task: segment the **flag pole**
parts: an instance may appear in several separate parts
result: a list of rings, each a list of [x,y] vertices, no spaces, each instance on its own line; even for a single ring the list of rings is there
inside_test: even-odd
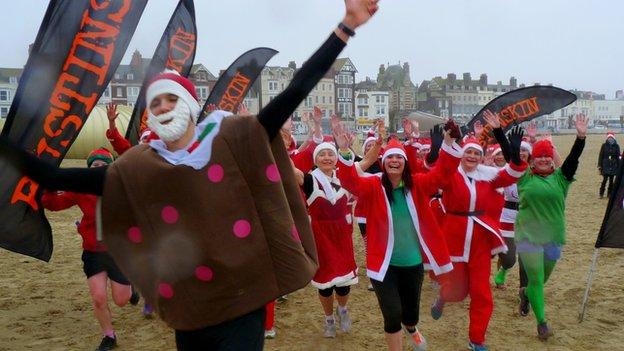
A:
[[[587,284],[582,303],[581,310],[579,316],[579,323],[582,323],[585,315],[586,307],[593,278],[594,273],[599,250],[598,248],[595,248],[592,258],[592,260],[588,276]]]

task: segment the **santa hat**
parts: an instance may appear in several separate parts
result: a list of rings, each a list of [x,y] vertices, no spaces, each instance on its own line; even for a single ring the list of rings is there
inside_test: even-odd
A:
[[[613,138],[615,141],[615,134],[612,132],[608,132],[606,137],[607,139],[609,138]]]
[[[146,94],[146,102],[149,107],[151,101],[158,95],[166,93],[175,95],[182,100],[187,103],[191,111],[191,117],[194,122],[196,122],[201,109],[199,104],[199,100],[196,94],[194,85],[190,80],[182,76],[177,72],[173,70],[165,70],[165,71],[155,76],[151,81],[148,86]]]
[[[319,153],[324,150],[330,150],[334,152],[337,156],[337,152],[336,148],[333,143],[327,142],[323,142],[316,146],[316,147],[313,152],[313,159],[316,163],[316,159]]]
[[[368,130],[367,134],[367,138],[375,137],[375,132],[372,128]]]
[[[398,155],[402,156],[407,161],[407,157],[404,146],[396,139],[392,138],[387,144],[387,145],[382,155],[382,165],[385,160],[385,159],[391,155]]]
[[[537,142],[533,145],[532,156],[532,157],[536,158],[543,157],[548,157],[553,158],[554,156],[554,147],[552,143],[548,140],[544,139]]]
[[[474,137],[471,136],[464,139],[462,150],[462,155],[468,148],[473,148],[479,151],[483,154],[483,149],[478,140]]]
[[[490,152],[492,156],[493,156],[499,153],[500,152],[502,152],[502,149],[499,144],[494,144],[488,147],[488,152]]]
[[[421,151],[431,150],[431,140],[429,139],[425,139],[421,140]]]
[[[525,141],[522,141],[521,144],[521,149],[526,149],[529,153],[530,155],[532,152],[532,146],[529,142]]]
[[[107,149],[102,147],[94,150],[90,152],[87,158],[87,167],[91,167],[92,163],[97,160],[101,160],[109,164],[113,162],[113,156],[111,152]]]
[[[368,137],[363,143],[362,147],[362,151],[364,151],[365,150],[367,145],[372,142],[376,142],[377,138],[373,137]]]

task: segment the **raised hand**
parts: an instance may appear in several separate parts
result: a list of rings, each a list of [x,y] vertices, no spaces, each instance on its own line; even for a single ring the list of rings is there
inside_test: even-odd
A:
[[[350,149],[351,146],[354,139],[349,133],[343,130],[334,133],[334,135],[335,141],[340,150],[346,151],[346,150]]]
[[[382,145],[386,137],[387,133],[384,121],[380,118],[375,124],[377,128],[378,132],[378,136],[376,142],[378,145]]]
[[[484,118],[487,122],[492,128],[499,128],[501,127],[500,120],[497,115],[496,115],[489,110],[485,110],[483,114]]]
[[[479,121],[476,121],[473,127],[474,128],[474,132],[476,137],[479,138],[481,134],[482,134],[484,129],[483,126],[482,122],[478,120]]]
[[[206,109],[207,113],[209,114],[215,111],[216,109],[217,111],[217,105],[215,104],[209,104]]]
[[[515,125],[508,134],[508,137],[510,145],[511,153],[510,157],[512,162],[515,164],[521,164],[520,155],[520,151],[522,140],[524,136],[524,130],[520,125]]]
[[[537,130],[538,132],[537,125],[535,122],[530,122],[527,127],[527,133],[528,137],[532,140],[535,140],[537,136]]]
[[[238,112],[237,114],[242,116],[246,116],[250,114],[247,106],[244,102],[239,105]]]
[[[405,118],[402,120],[402,124],[404,132],[407,137],[411,137],[413,131],[412,129],[412,125],[409,119]]]
[[[577,132],[577,137],[581,138],[582,139],[586,137],[587,132],[588,118],[583,114],[578,114],[576,117],[576,124],[575,124]]]
[[[449,136],[454,139],[457,140],[461,138],[461,131],[458,125],[451,119],[449,119],[445,125],[444,127],[444,131],[450,131],[450,132]]]
[[[114,123],[119,114],[117,112],[117,106],[115,103],[111,102],[107,105],[106,109],[107,113],[107,117],[109,121]]]
[[[353,30],[367,22],[378,10],[378,0],[345,0],[345,7],[346,13],[343,22],[348,27]]]
[[[441,146],[442,143],[444,139],[444,132],[441,126],[442,125],[436,125],[430,130],[431,146],[432,150],[438,150]]]

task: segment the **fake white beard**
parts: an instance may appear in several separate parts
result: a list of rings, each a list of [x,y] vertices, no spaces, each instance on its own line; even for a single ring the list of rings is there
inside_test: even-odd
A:
[[[191,120],[190,109],[187,103],[180,99],[179,98],[174,109],[166,113],[155,116],[150,110],[147,121],[147,125],[151,131],[157,134],[163,142],[172,142],[180,139],[186,131]],[[165,125],[160,123],[170,120],[172,121]]]

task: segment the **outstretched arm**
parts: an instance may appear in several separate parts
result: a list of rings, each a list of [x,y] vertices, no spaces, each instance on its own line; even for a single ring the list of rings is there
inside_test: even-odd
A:
[[[25,175],[41,185],[44,189],[55,190],[60,190],[97,195],[102,195],[103,191],[107,167],[85,168],[72,168],[62,169],[52,165],[23,150],[3,136],[0,140],[0,155]]]
[[[344,48],[349,37],[344,30],[337,27],[326,41],[301,68],[293,78],[288,87],[259,112],[258,119],[267,132],[270,140],[276,137],[281,127],[287,119],[328,71],[340,53]],[[349,29],[353,30],[367,22],[378,9],[377,0],[345,0],[346,15],[342,22]]]
[[[563,163],[561,167],[561,171],[564,176],[568,181],[572,181],[578,167],[579,159],[583,151],[585,144],[585,140],[587,131],[587,127],[588,119],[582,114],[576,115],[576,123],[577,137],[569,154]]]

